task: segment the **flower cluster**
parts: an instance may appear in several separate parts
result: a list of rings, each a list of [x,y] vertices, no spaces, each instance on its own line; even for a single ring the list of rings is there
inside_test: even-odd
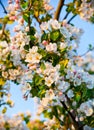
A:
[[[88,73],[93,74],[94,72],[94,56],[90,53],[87,54],[83,57],[78,57],[74,60],[77,62],[78,66],[84,67],[83,68],[84,70],[90,72]]]
[[[88,92],[89,90],[89,93],[93,93],[94,85],[94,80],[92,76],[91,76],[86,72],[79,67],[78,68],[70,58],[75,58],[76,54],[74,50],[78,47],[79,41],[80,35],[81,37],[82,31],[79,29],[77,29],[71,25],[68,25],[65,21],[62,23],[60,23],[56,20],[51,19],[47,22],[42,23],[40,26],[42,33],[38,36],[36,32],[35,31],[33,36],[35,39],[31,46],[30,45],[30,38],[27,34],[26,36],[26,31],[22,32],[19,30],[17,31],[15,36],[10,40],[11,56],[11,61],[12,61],[14,65],[19,66],[24,69],[23,70],[21,74],[20,73],[19,82],[23,85],[22,90],[24,93],[24,98],[27,99],[28,95],[40,98],[39,105],[38,114],[44,113],[45,116],[45,112],[48,113],[53,113],[53,107],[57,107],[57,109],[63,108],[62,107],[61,101],[64,101],[68,108],[69,107],[71,111],[74,106],[75,110],[80,108],[80,106],[90,98],[93,98],[93,95],[89,95]],[[71,102],[71,107],[69,106],[68,101],[69,99]],[[60,117],[61,110],[56,110],[59,111],[59,117]],[[15,63],[15,58],[17,59]],[[59,108],[56,106],[60,106],[60,108]],[[52,118],[54,115],[52,114]],[[62,114],[65,114],[65,110],[64,113]],[[80,112],[79,110],[78,115]],[[19,36],[20,33],[20,38]],[[17,76],[16,79],[17,81]],[[92,114],[94,113],[93,111]]]
[[[27,114],[20,113],[13,116],[14,117],[9,117],[5,115],[1,114],[0,117],[0,130],[7,130],[5,129],[15,130],[19,129],[20,130],[28,130],[28,128],[26,124],[27,123],[31,120],[30,119],[31,115],[27,113]]]
[[[82,2],[80,7],[79,8],[79,14],[81,18],[87,21],[90,21],[91,19],[94,15],[94,1],[93,0],[87,1],[89,0],[81,0],[81,2]]]
[[[6,40],[1,40],[0,43],[0,90],[4,90],[5,81],[10,80],[14,82],[22,84],[22,89],[24,96],[23,96],[26,100],[28,96],[33,97],[37,97],[39,102],[38,101],[39,105],[38,114],[43,113],[45,117],[49,117],[51,119],[43,123],[48,127],[45,129],[63,129],[62,126],[66,125],[66,122],[75,122],[79,124],[79,120],[83,127],[84,123],[93,127],[94,127],[94,122],[93,124],[94,116],[94,77],[87,72],[85,72],[82,68],[78,66],[74,60],[77,55],[75,51],[79,45],[79,39],[82,34],[82,30],[75,27],[69,24],[64,20],[63,22],[59,22],[55,19],[49,19],[47,13],[47,19],[41,15],[40,14],[52,9],[49,5],[48,6],[49,1],[45,0],[42,3],[36,0],[31,3],[23,1],[15,0],[16,5],[10,0],[9,0],[9,4],[10,4],[8,8],[9,12],[8,16],[9,20],[15,21],[18,20],[18,25],[14,27],[14,35],[10,37],[8,41]],[[23,122],[19,116],[16,116],[13,121],[14,123],[16,118],[17,122],[13,124],[10,120],[1,122],[4,126],[7,124],[7,129],[16,127],[16,126],[20,129],[24,129]],[[35,18],[39,23],[40,29],[40,33],[37,32],[34,26],[32,26],[32,22],[31,17],[35,17]],[[83,0],[81,4],[79,11],[83,13],[87,7],[87,1]],[[88,16],[82,16],[86,19],[90,19],[93,14],[91,9]],[[74,129],[75,124],[67,127]],[[8,104],[13,104],[9,102],[11,101],[7,101]],[[91,2],[88,4],[91,8]],[[1,121],[4,119],[1,115]],[[27,122],[28,119],[24,117]],[[0,91],[1,97],[3,97]],[[83,3],[85,4],[83,8]],[[42,17],[44,22],[42,22]],[[67,118],[70,116],[72,118]],[[88,13],[88,10],[85,12]],[[88,121],[91,120],[91,122]]]
[[[15,55],[15,60],[13,59],[11,61],[12,56],[13,57],[13,52],[12,54],[13,50],[11,53],[11,45],[9,44],[5,41],[0,41],[0,70],[1,76],[0,74],[0,79],[1,83],[0,81],[0,86],[3,86],[5,84],[6,80],[13,80],[14,81],[18,78],[20,78],[18,77],[22,74],[22,70],[19,64],[16,63],[15,65],[16,56]]]
[[[53,9],[53,8],[50,4],[49,6],[50,0],[43,0],[43,5],[45,10],[48,11]]]

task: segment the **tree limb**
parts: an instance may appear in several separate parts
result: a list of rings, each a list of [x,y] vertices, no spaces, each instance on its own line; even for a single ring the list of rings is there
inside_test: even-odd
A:
[[[7,14],[7,12],[1,0],[0,1],[0,5],[1,5],[3,9],[5,14]]]
[[[70,22],[78,15],[77,14],[73,15],[68,21],[68,24],[70,24]]]
[[[6,105],[5,101],[4,103],[0,103],[0,108],[2,105]]]
[[[84,53],[81,55],[79,56],[82,57],[84,56],[91,51],[93,51],[94,50],[94,46],[92,49],[93,50],[88,50]]]
[[[34,17],[37,21],[39,24],[40,26],[41,22],[41,21],[39,17],[36,17],[34,14]]]
[[[70,13],[71,12],[67,12],[64,18],[62,19],[65,20],[67,18]]]
[[[54,19],[57,19],[58,21],[60,14],[61,10],[64,5],[65,0],[60,0],[57,7],[54,17]]]
[[[68,113],[68,114],[71,119],[73,123],[75,128],[77,129],[75,130],[83,130],[83,126],[85,126],[79,123],[81,122],[77,122],[75,119],[75,116],[69,111],[65,103],[63,102],[65,101],[60,101],[64,108]]]

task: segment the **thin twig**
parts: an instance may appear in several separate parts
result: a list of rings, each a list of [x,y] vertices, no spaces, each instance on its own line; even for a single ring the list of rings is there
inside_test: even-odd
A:
[[[30,31],[31,20],[30,19],[30,15],[29,13],[28,21],[29,31]],[[28,5],[28,11],[30,11],[31,7],[31,1],[29,0]]]
[[[60,0],[57,7],[54,17],[54,19],[58,19],[57,20],[59,19],[61,10],[64,5],[65,0]]]
[[[6,105],[5,101],[4,103],[2,103],[1,102],[0,107],[3,105]]]
[[[64,18],[62,19],[65,20],[67,18],[70,13],[71,12],[67,12]]]
[[[39,24],[40,26],[41,22],[41,21],[39,17],[36,17],[34,14],[34,17],[37,21]]]
[[[29,13],[28,21],[29,33],[31,30],[31,20],[30,15]],[[29,0],[28,5],[28,11],[30,11],[31,7],[31,1]],[[31,39],[29,42],[31,48],[32,44]]]
[[[84,56],[91,51],[93,51],[94,50],[94,46],[92,49],[93,50],[89,50],[84,53],[81,55],[79,56],[82,57]]]
[[[68,21],[68,24],[70,24],[70,22],[78,15],[77,14],[73,15]]]
[[[0,1],[0,5],[1,5],[3,9],[5,14],[7,14],[7,12],[4,5],[3,4],[1,0]]]

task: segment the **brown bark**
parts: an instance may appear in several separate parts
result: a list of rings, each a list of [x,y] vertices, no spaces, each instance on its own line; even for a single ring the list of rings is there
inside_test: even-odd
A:
[[[60,20],[59,19],[61,10],[64,5],[64,1],[66,0],[60,0],[58,4],[57,8],[55,12],[54,19]]]

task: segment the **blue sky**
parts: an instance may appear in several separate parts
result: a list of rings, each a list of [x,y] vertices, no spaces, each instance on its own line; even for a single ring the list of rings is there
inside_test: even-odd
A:
[[[29,99],[26,101],[22,98],[22,94],[19,88],[20,88],[19,86],[12,84],[11,83],[11,88],[12,98],[15,102],[15,107],[13,108],[9,108],[7,112],[8,115],[10,115],[14,114],[18,112],[25,112],[29,110],[33,115],[33,117],[35,117],[36,109],[36,105],[33,101],[33,99]],[[79,18],[79,16],[78,16],[71,22],[74,23],[76,27],[82,28],[84,31],[84,33],[81,39],[81,40],[78,51],[79,54],[84,54],[82,53],[86,52],[87,48],[88,48],[88,44],[90,44],[94,45],[94,25],[88,22],[84,21]],[[51,4],[55,6],[55,9],[59,0],[51,0]],[[1,5],[0,8],[0,17],[4,16],[3,15]],[[62,11],[61,14],[60,19],[62,19],[62,15],[66,12]],[[2,1],[6,6],[6,1],[8,0],[2,0]],[[72,0],[68,0],[67,2],[71,1]]]

